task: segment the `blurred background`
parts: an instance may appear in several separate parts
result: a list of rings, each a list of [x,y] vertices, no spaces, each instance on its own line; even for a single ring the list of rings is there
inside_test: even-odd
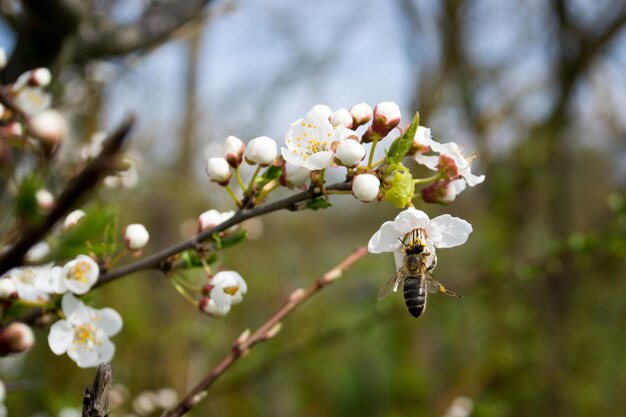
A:
[[[205,155],[216,154],[229,133],[246,140],[265,134],[281,141],[290,124],[319,102],[335,109],[362,102],[398,101],[406,123],[415,110],[439,141],[453,141],[478,154],[472,170],[487,177],[484,183],[463,193],[448,207],[420,205],[432,217],[445,212],[468,220],[475,228],[467,244],[440,252],[435,277],[465,297],[461,300],[433,295],[423,316],[416,320],[407,313],[400,295],[376,302],[376,294],[395,269],[391,255],[371,255],[287,319],[279,336],[253,350],[210,389],[208,398],[189,415],[254,416],[456,416],[448,408],[462,396],[473,402],[473,416],[624,416],[626,283],[626,1],[542,0],[393,0],[382,2],[338,1],[62,0],[3,0],[0,42],[11,58],[1,77],[6,84],[31,67],[47,66],[55,73],[54,100],[72,120],[72,137],[63,144],[60,160],[78,149],[95,131],[111,129],[128,111],[138,114],[138,124],[129,150],[141,176],[137,188],[99,191],[96,202],[120,207],[120,224],[143,222],[152,233],[148,254],[193,234],[197,215],[210,208],[233,209],[224,191],[210,184],[204,173]],[[158,272],[137,274],[109,284],[93,295],[96,306],[112,306],[124,316],[125,328],[114,340],[118,349],[112,366],[120,395],[127,399],[112,416],[141,415],[131,402],[144,391],[171,388],[182,395],[224,356],[239,333],[263,323],[295,288],[306,286],[370,237],[385,222],[399,212],[388,204],[361,204],[350,196],[336,196],[329,210],[270,214],[249,225],[255,232],[250,240],[222,254],[222,265],[240,272],[249,284],[248,296],[224,319],[211,319],[195,311]],[[66,356],[56,357],[49,350],[44,329],[37,333],[38,345],[23,358],[0,360],[0,376],[12,389],[5,402],[12,416],[56,416],[63,407],[79,407],[84,387],[93,378],[94,370],[80,370]],[[49,184],[53,192],[63,184]]]

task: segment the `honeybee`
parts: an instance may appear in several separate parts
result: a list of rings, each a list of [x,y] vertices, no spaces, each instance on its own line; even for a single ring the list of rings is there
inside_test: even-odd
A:
[[[403,265],[381,290],[378,296],[378,300],[381,300],[392,292],[396,292],[402,282],[405,304],[410,314],[417,318],[423,313],[426,307],[427,294],[439,292],[452,297],[460,298],[462,297],[458,294],[448,290],[434,278],[430,271],[436,266],[436,254],[430,265],[426,266],[426,261],[431,254],[427,248],[424,229],[419,228],[412,230],[404,236],[404,240],[399,238],[402,243],[404,256],[403,261]]]

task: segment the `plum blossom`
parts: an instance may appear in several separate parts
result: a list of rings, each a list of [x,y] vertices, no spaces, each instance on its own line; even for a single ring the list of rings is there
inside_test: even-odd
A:
[[[440,179],[420,190],[423,201],[428,203],[447,204],[455,200],[456,196],[462,192],[466,187],[466,182],[462,179],[456,179],[451,181],[442,179]]]
[[[305,184],[309,180],[310,174],[310,170],[306,168],[299,166],[294,165],[286,161],[282,168],[283,172],[283,175],[281,179],[286,185],[301,186]]]
[[[207,166],[206,171],[211,180],[221,185],[227,185],[230,179],[231,175],[230,169],[230,165],[225,158],[217,157],[212,157],[207,160]]]
[[[62,308],[65,319],[58,321],[51,326],[47,341],[53,353],[60,355],[65,353],[82,368],[94,367],[103,362],[109,362],[114,355],[115,345],[108,339],[119,332],[122,327],[122,318],[116,311],[110,308],[96,309],[87,306],[71,294],[64,294],[62,301]]]
[[[250,165],[258,164],[262,166],[267,166],[272,163],[273,163],[277,155],[277,146],[275,140],[266,136],[262,136],[253,139],[249,142],[244,152],[245,159]]]
[[[60,289],[64,287],[75,294],[86,294],[97,281],[100,273],[99,265],[90,257],[85,255],[78,255],[77,258],[65,264],[62,270]]]
[[[451,171],[458,172],[456,177],[448,177],[447,179],[453,180],[459,178],[463,178],[467,183],[471,187],[483,182],[486,177],[483,175],[477,176],[471,173],[471,166],[474,156],[466,157],[462,154],[460,147],[455,142],[450,142],[442,144],[431,139],[421,142],[428,146],[435,155],[427,155],[418,151],[413,156],[415,161],[434,171],[442,170],[449,174]]]
[[[212,228],[218,225],[231,218],[236,212],[232,211],[220,212],[214,209],[212,209],[202,213],[198,219],[198,233]],[[227,230],[230,230],[238,226],[233,226],[234,227]]]
[[[206,312],[213,315],[221,317],[226,315],[230,310],[232,305],[240,303],[247,291],[247,284],[240,274],[234,271],[220,271],[211,279],[211,288],[208,295],[208,302],[202,303],[201,308]]]
[[[467,221],[447,214],[439,216],[433,219],[429,219],[428,215],[422,211],[414,208],[408,208],[402,212],[392,221],[386,221],[368,242],[368,252],[376,254],[386,252],[393,252],[396,264],[396,269],[402,267],[404,254],[402,241],[407,233],[419,228],[425,230],[426,243],[431,255],[426,261],[429,265],[435,253],[435,248],[449,248],[465,243],[473,229]]]
[[[353,128],[360,126],[368,122],[372,119],[373,115],[373,110],[368,104],[364,103],[354,104],[349,110],[350,115],[351,114],[353,121]]]
[[[352,191],[354,196],[361,201],[365,202],[369,202],[374,200],[378,196],[380,184],[380,181],[375,175],[366,173],[358,175],[354,178],[352,186]]]
[[[309,111],[304,119],[300,119],[291,124],[285,139],[285,146],[281,148],[281,153],[284,159],[291,164],[313,170],[320,170],[329,167],[334,159],[333,143],[341,143],[348,137],[352,136],[356,137],[356,133],[343,125],[333,126],[329,119],[330,115],[316,106]]]
[[[132,251],[138,251],[144,248],[149,240],[149,233],[143,224],[129,224],[126,228],[124,232],[124,236],[125,244],[128,249]]]
[[[20,299],[28,302],[39,303],[46,303],[49,299],[49,294],[56,292],[57,284],[60,279],[60,269],[48,266],[36,267],[27,266],[10,269],[2,279],[11,279],[15,287],[15,291]]]
[[[336,147],[336,158],[340,163],[342,165],[348,167],[354,167],[358,165],[364,158],[366,154],[366,151],[362,144],[356,140],[352,139],[346,139]]]
[[[343,125],[348,128],[352,128],[353,122],[352,116],[348,110],[344,108],[340,108],[331,114],[330,121],[333,126]]]

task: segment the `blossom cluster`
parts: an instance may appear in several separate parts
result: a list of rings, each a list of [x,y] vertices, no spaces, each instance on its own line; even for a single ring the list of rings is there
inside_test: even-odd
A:
[[[323,186],[324,170],[343,166],[347,171],[346,179],[351,182],[351,193],[361,201],[386,200],[399,207],[411,206],[411,200],[419,196],[426,202],[448,204],[468,185],[473,186],[483,181],[485,176],[476,176],[470,171],[474,156],[463,156],[460,146],[453,142],[441,143],[433,139],[429,128],[412,124],[405,131],[400,130],[401,114],[398,104],[391,102],[382,102],[372,108],[366,103],[356,104],[349,109],[343,108],[334,111],[325,105],[315,105],[304,116],[291,124],[281,145],[271,138],[264,136],[255,138],[246,143],[234,136],[230,136],[225,140],[223,156],[208,158],[206,171],[213,182],[228,187],[234,173],[244,194],[248,196],[255,191],[256,174],[263,167],[281,167],[280,184],[289,187],[305,187],[309,181]],[[399,158],[388,156],[376,162],[373,157],[377,144],[387,138],[395,129],[399,130],[397,139],[409,144]],[[437,172],[435,176],[424,179],[414,179],[409,169],[400,162],[407,155],[420,165]],[[244,162],[258,167],[248,186],[240,178],[239,167]],[[264,189],[256,190],[258,195],[264,196],[273,189],[264,183]],[[419,193],[415,193],[415,184],[427,184]],[[389,142],[391,152],[395,142]]]

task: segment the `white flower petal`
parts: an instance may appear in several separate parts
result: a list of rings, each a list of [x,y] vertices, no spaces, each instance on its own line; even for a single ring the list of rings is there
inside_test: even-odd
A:
[[[84,304],[79,300],[71,293],[66,293],[62,299],[62,309],[65,316],[68,317],[74,313],[78,308],[80,306]]]
[[[368,251],[375,254],[394,251],[401,247],[401,243],[398,239],[399,232],[396,227],[394,221],[386,221],[381,227],[371,238],[368,244]]]
[[[57,355],[61,355],[67,351],[74,337],[74,332],[73,328],[67,320],[59,320],[50,327],[50,331],[48,337],[48,343],[53,353]]]
[[[92,347],[87,347],[86,345],[77,343],[75,341],[67,352],[69,357],[81,368],[86,368],[95,367],[100,364],[99,358],[98,351]]]
[[[332,164],[334,153],[331,151],[321,151],[312,154],[305,160],[303,166],[311,170],[320,170],[326,168]]]
[[[221,317],[225,316],[229,312],[231,308],[230,304],[220,305],[219,305],[212,299],[210,299],[205,310],[207,312],[213,315]]]
[[[428,239],[436,248],[447,248],[457,246],[466,242],[470,233],[473,231],[472,226],[465,220],[445,214],[432,219],[429,225],[426,229],[428,234]]]
[[[108,336],[112,336],[118,333],[122,329],[123,323],[122,318],[118,312],[113,309],[109,308],[102,308],[104,309],[94,310],[97,317],[97,326]]]
[[[468,185],[472,187],[483,182],[485,178],[485,175],[483,175],[477,176],[473,174],[472,175],[471,170],[469,166],[467,168],[460,171],[460,175],[466,180]]]
[[[101,344],[97,350],[99,363],[107,362],[111,361],[114,355],[115,351],[115,345],[107,338],[103,340]]]
[[[439,168],[437,168],[439,161],[439,156],[431,155],[425,155],[418,152],[413,155],[413,159],[418,163],[425,166],[430,169],[435,171]]]

